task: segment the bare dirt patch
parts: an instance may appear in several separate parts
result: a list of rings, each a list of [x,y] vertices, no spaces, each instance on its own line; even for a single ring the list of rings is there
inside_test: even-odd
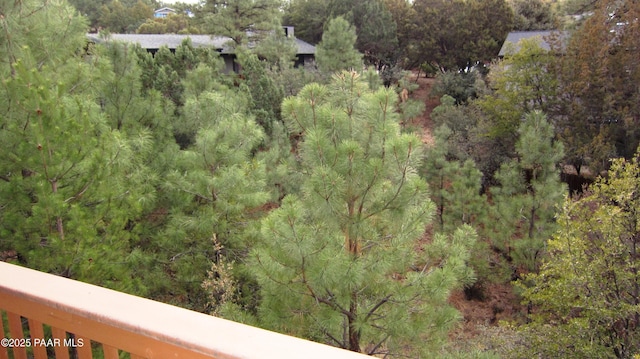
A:
[[[473,336],[477,334],[477,326],[486,326],[497,325],[500,321],[507,320],[511,320],[519,316],[519,314],[524,310],[510,284],[487,284],[482,287],[482,292],[478,297],[471,293],[472,297],[470,299],[470,292],[461,290],[454,292],[448,301],[460,311],[464,318],[461,328],[453,335],[458,336]]]
[[[422,139],[425,144],[432,145],[434,141],[432,133],[433,124],[430,115],[434,108],[438,106],[440,103],[439,99],[430,97],[432,87],[437,79],[434,78],[428,78],[423,75],[418,76],[418,72],[413,72],[411,80],[419,86],[416,90],[412,91],[409,95],[411,99],[423,102],[425,105],[425,111],[421,116],[414,118],[410,124],[410,126],[417,128],[420,133]]]

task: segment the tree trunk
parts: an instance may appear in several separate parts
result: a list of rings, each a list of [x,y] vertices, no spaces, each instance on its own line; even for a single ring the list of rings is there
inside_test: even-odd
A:
[[[357,301],[358,297],[356,292],[351,292],[351,301],[349,311],[350,314],[348,318],[348,339],[349,341],[347,349],[356,352],[360,352],[360,331],[355,328],[355,322],[357,317],[358,305]]]
[[[64,230],[63,225],[62,218],[58,216],[56,219],[56,229],[59,235],[61,240],[64,240]],[[58,187],[57,180],[53,180],[51,183],[52,187],[52,191],[53,193],[57,193]]]

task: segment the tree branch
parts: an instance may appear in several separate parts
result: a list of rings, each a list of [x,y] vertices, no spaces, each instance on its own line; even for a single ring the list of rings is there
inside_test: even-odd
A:
[[[392,294],[389,294],[375,305],[367,314],[365,317],[365,321],[369,320],[369,319],[374,313],[377,309],[378,309],[384,304],[389,301],[389,300],[392,296]]]
[[[344,344],[344,342],[339,341],[326,330],[323,330],[323,334],[336,344],[337,344],[337,346],[343,349],[346,349],[346,347]]]
[[[380,341],[371,349],[367,351],[367,355],[374,356],[372,355],[378,354],[382,354],[382,352],[378,353],[377,351],[382,345],[390,336],[388,333],[384,338]]]

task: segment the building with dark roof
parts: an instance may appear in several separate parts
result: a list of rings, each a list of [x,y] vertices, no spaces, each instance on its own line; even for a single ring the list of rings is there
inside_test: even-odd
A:
[[[524,39],[535,39],[541,48],[548,51],[551,50],[551,40],[558,38],[564,47],[569,36],[569,33],[565,31],[551,30],[547,31],[526,31],[510,32],[507,37],[500,50],[498,57],[502,58],[510,52],[517,52],[520,48],[519,42]]]
[[[237,71],[236,56],[232,47],[226,45],[231,39],[227,37],[204,35],[157,34],[111,34],[105,39],[98,34],[86,34],[89,41],[95,43],[101,43],[107,41],[117,41],[129,43],[138,44],[149,52],[155,54],[161,47],[165,46],[173,52],[185,39],[190,38],[193,48],[206,47],[210,47],[216,49],[225,63],[225,67],[226,71]],[[295,66],[302,66],[313,65],[315,58],[315,46],[293,37],[293,27],[285,27],[287,36],[294,38],[297,47],[296,60]]]

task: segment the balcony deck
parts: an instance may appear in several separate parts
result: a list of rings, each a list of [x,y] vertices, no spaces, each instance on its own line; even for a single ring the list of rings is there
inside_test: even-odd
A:
[[[0,351],[0,359],[44,358],[50,357],[61,358],[92,358],[93,351],[102,349],[105,359],[117,359],[122,351],[129,353],[131,358],[243,358],[250,359],[265,358],[291,359],[295,358],[314,359],[326,358],[339,359],[362,359],[371,357],[253,327],[119,292],[6,263],[0,261],[0,311],[8,320],[4,323],[0,319],[0,337],[3,341]],[[7,344],[20,344],[25,347],[7,348]],[[4,338],[11,338],[10,343]]]

